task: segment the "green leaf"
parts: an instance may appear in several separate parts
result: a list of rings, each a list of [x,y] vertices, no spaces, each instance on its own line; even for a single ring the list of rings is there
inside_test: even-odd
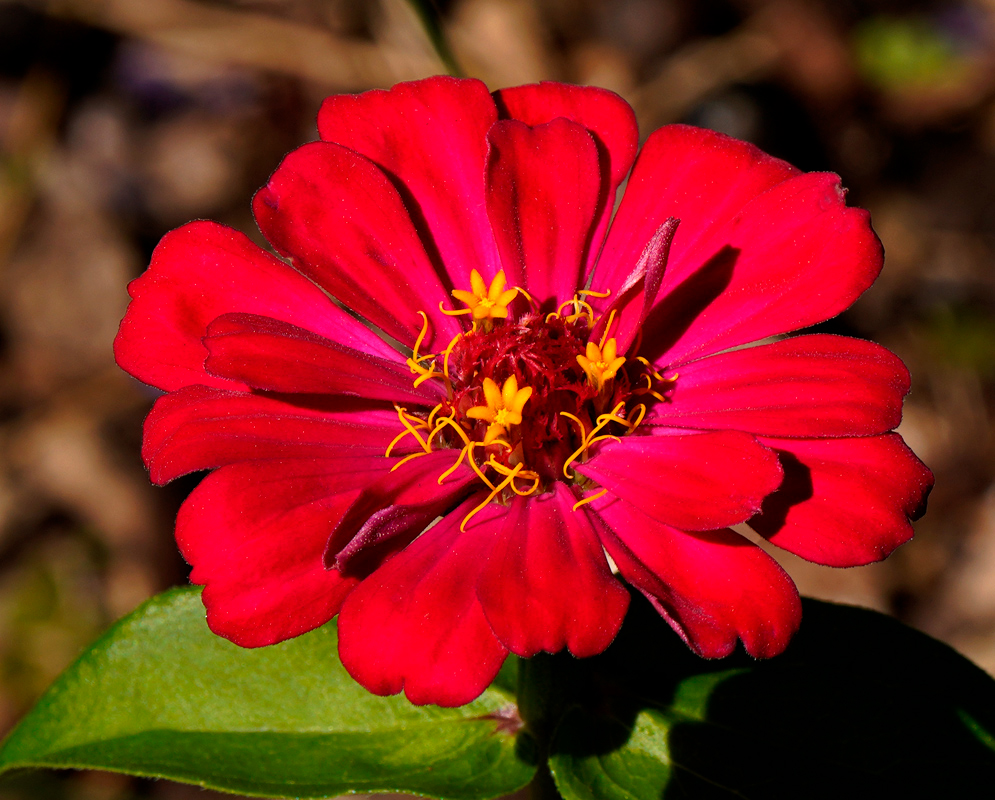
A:
[[[208,631],[198,590],[186,587],[159,595],[113,627],[63,674],[0,748],[0,772],[24,767],[93,768],[170,779],[223,790],[270,797],[326,797],[347,792],[402,791],[441,798],[482,799],[509,793],[527,784],[536,770],[529,737],[514,732],[514,694],[492,687],[475,702],[457,709],[413,706],[402,698],[380,698],[367,692],[350,678],[338,661],[336,629],[334,623],[280,645],[245,651]]]
[[[568,800],[671,800],[678,798],[805,798],[876,797],[986,797],[995,783],[995,681],[945,645],[872,611],[806,600],[802,628],[784,655],[767,661],[755,661],[743,655],[709,662],[691,656],[650,607],[635,601],[619,639],[603,656],[583,662],[559,661],[562,682],[571,684],[571,695],[550,746],[550,767],[560,793]]]

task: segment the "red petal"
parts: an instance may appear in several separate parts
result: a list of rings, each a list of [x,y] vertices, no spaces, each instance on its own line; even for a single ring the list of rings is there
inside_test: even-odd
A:
[[[763,499],[781,484],[782,472],[775,453],[761,445],[751,435],[731,431],[686,434],[654,429],[654,435],[624,436],[618,442],[605,444],[594,458],[572,468],[594,480],[613,494],[636,505],[656,520],[688,530],[706,530],[745,521],[759,511]]]
[[[540,83],[503,89],[494,93],[494,98],[502,117],[518,120],[533,127],[561,118],[576,122],[589,130],[598,146],[603,177],[596,216],[598,222],[588,254],[586,267],[590,268],[596,259],[612,213],[617,189],[630,170],[638,147],[638,130],[634,113],[629,105],[618,95],[603,89],[545,81]]]
[[[476,698],[492,681],[508,653],[489,628],[475,591],[480,570],[486,562],[490,536],[496,532],[506,509],[491,503],[471,520],[465,533],[459,532],[462,519],[485,495],[473,496],[363,581],[344,603],[339,619],[339,652],[343,664],[352,676],[371,692],[382,695],[396,694],[403,689],[410,701],[419,704],[433,703],[450,707],[464,704]]]
[[[837,567],[857,566],[881,560],[912,537],[911,520],[916,519],[925,511],[926,499],[933,484],[933,475],[895,433],[881,436],[827,440],[798,440],[764,439],[765,444],[779,451],[785,472],[784,483],[780,489],[765,500],[761,514],[751,520],[750,525],[773,543],[808,560]]]
[[[226,314],[210,323],[203,343],[210,354],[204,365],[210,374],[243,382],[255,389],[287,393],[356,395],[364,398],[431,405],[437,398],[441,387],[430,382],[415,390],[410,369],[401,363],[399,355],[392,361],[355,350],[296,326],[270,318],[247,314]]]
[[[671,426],[704,429],[736,429],[763,435],[790,437],[827,437],[879,434],[896,427],[901,420],[903,398],[910,388],[908,371],[898,357],[879,345],[866,341],[831,335],[805,335],[774,343],[715,355],[681,366],[668,402],[656,404],[652,421]]]
[[[215,389],[202,386],[190,386],[162,396],[156,402],[145,423],[142,454],[153,483],[163,484],[190,472],[219,467],[226,464],[259,459],[324,457],[348,455],[381,455],[400,430],[396,412],[382,410],[357,410],[341,399],[316,407],[307,407],[273,397]],[[398,455],[408,451],[399,445]]]
[[[473,470],[464,463],[440,484],[438,479],[457,459],[457,450],[436,450],[394,467],[364,489],[355,499],[336,524],[327,531],[326,564],[345,572],[362,570],[368,559],[364,552],[389,539],[417,536],[439,515],[443,514],[464,497],[468,489],[477,479]]]
[[[722,229],[704,237],[682,253],[677,245],[686,233],[683,222],[675,236],[667,271],[655,307],[644,325],[645,355],[653,360],[662,359],[672,364],[822,322],[846,309],[870,286],[882,268],[883,251],[864,210],[846,207],[838,175],[810,172],[790,179],[756,198]]]
[[[396,85],[388,91],[374,90],[357,95],[339,95],[326,98],[318,116],[318,127],[322,140],[338,143],[365,156],[382,168],[395,182],[432,257],[437,257],[455,288],[468,288],[470,271],[475,268],[488,280],[496,270],[498,254],[485,209],[484,175],[487,131],[497,119],[497,111],[485,85],[481,81],[440,76]]]
[[[625,579],[645,593],[671,625],[695,652],[710,659],[729,655],[740,638],[748,653],[757,658],[769,658],[783,651],[801,621],[800,597],[791,579],[771,557],[749,541],[727,529],[687,533],[656,522],[626,502],[607,497],[592,504],[609,529],[602,532],[604,544]]]
[[[658,227],[671,216],[680,220],[657,305],[645,326],[646,356],[664,358],[671,364],[823,321],[846,309],[874,280],[881,268],[882,250],[863,210],[846,208],[837,175],[803,173],[748,144],[711,132],[685,126],[668,126],[652,134],[640,154],[598,264],[592,289],[617,291]],[[605,309],[610,301],[602,299],[595,307]]]
[[[628,607],[629,595],[611,573],[598,538],[585,511],[572,511],[576,499],[563,483],[555,483],[554,493],[526,498],[514,498],[494,539],[494,548],[478,582],[478,595],[495,636],[513,653],[528,658],[541,651],[555,653],[566,647],[577,657],[588,657],[602,652],[616,636]]]
[[[601,186],[601,178],[597,148],[591,135],[581,126],[562,118],[533,128],[513,120],[503,120],[494,124],[487,137],[491,145],[487,169],[487,209],[495,234],[509,284],[524,286],[546,312],[575,295],[581,280],[581,270],[588,247]]]
[[[259,461],[223,467],[203,480],[182,506],[177,519],[176,538],[183,555],[192,566],[191,582],[206,585],[203,595],[210,630],[244,647],[264,646],[299,635],[330,620],[357,581],[325,569],[322,558],[328,530],[357,490],[383,471],[385,462],[381,457],[326,460],[311,459]]]
[[[592,332],[592,338],[603,336],[610,323],[612,337],[616,339],[619,353],[626,353],[653,307],[661,286],[668,262],[670,249],[679,224],[677,218],[670,218],[662,224],[649,241],[632,270],[620,286],[614,287],[610,305],[600,317]]]
[[[117,363],[138,379],[168,391],[188,385],[201,384],[236,390],[246,388],[243,384],[208,374],[203,366],[208,354],[201,341],[209,323],[220,315],[231,312],[256,313],[297,324],[353,348],[387,357],[392,351],[371,331],[332,303],[324,293],[303,276],[259,248],[239,232],[214,222],[192,222],[165,235],[154,251],[149,269],[128,286],[132,299],[114,344]]]
[[[295,266],[347,306],[407,346],[412,346],[423,324],[416,312],[423,311],[431,318],[438,347],[443,347],[461,330],[457,321],[438,312],[438,305],[449,297],[435,272],[398,192],[375,164],[353,152],[334,144],[318,142],[305,145],[289,154],[254,199],[253,207],[260,229],[281,253],[292,258]]]
[[[656,231],[672,216],[680,221],[680,232],[675,240],[672,256],[674,261],[706,233],[725,224],[755,197],[798,172],[795,168],[764,153],[753,145],[710,131],[683,125],[670,125],[659,129],[649,136],[638,157],[597,267],[592,288],[600,290],[612,289],[613,294],[602,306],[607,307]]]

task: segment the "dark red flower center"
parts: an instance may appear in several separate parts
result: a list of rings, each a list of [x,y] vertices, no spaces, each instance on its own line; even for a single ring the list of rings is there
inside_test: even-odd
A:
[[[643,360],[619,355],[615,339],[609,338],[610,318],[599,340],[591,339],[599,321],[581,294],[543,317],[533,309],[515,318],[507,310],[521,290],[506,290],[503,271],[487,287],[474,271],[472,290],[452,293],[468,307],[448,314],[472,314],[473,329],[454,338],[442,354],[418,354],[421,337],[409,362],[418,384],[431,378],[444,380],[447,397],[426,415],[397,408],[404,430],[395,441],[412,434],[426,453],[443,447],[462,451],[451,471],[465,460],[492,492],[486,502],[545,491],[557,480],[579,484],[584,489],[593,488],[589,480],[570,469],[575,460],[585,460],[591,447],[600,441],[633,433],[644,418],[649,399],[660,399],[668,381]]]

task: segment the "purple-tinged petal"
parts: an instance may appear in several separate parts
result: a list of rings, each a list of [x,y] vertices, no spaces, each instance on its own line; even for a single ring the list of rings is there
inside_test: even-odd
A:
[[[458,455],[456,450],[437,450],[412,459],[383,474],[360,493],[335,525],[327,531],[326,564],[342,571],[362,571],[368,560],[368,550],[376,552],[384,541],[415,537],[438,516],[450,509],[468,493],[477,480],[474,471],[464,463],[456,469],[440,484],[439,479],[456,461]]]
[[[343,665],[356,680],[374,694],[389,695],[404,691],[410,701],[417,704],[433,703],[449,707],[465,704],[478,696],[493,680],[508,653],[489,627],[476,594],[477,578],[486,562],[492,537],[499,529],[505,508],[491,503],[471,519],[464,532],[459,531],[462,519],[485,498],[481,493],[470,498],[364,580],[344,602],[338,621],[339,651]]]
[[[601,530],[604,544],[623,577],[646,595],[675,630],[696,653],[710,659],[729,655],[740,638],[749,654],[757,658],[773,657],[783,651],[800,624],[801,604],[796,587],[781,567],[757,546],[728,529],[688,533],[660,523],[623,500],[606,497],[591,504],[606,526]]]
[[[325,569],[322,556],[329,527],[336,521],[357,491],[384,471],[384,458],[358,458],[255,461],[223,467],[204,479],[180,508],[175,535],[182,554],[193,567],[191,582],[206,585],[203,594],[210,630],[244,647],[259,647],[288,639],[319,626],[331,619],[358,580]]]

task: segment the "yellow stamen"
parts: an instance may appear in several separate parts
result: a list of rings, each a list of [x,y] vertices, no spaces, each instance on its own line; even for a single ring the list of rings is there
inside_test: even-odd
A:
[[[419,362],[427,357],[419,357],[418,352],[420,347],[423,342],[429,327],[429,321],[427,315],[424,311],[418,311],[417,314],[421,316],[423,321],[422,327],[420,332],[416,339],[413,349],[412,357],[414,361]]]
[[[619,402],[610,413],[602,414],[597,418],[597,424],[584,439],[582,444],[566,459],[562,469],[563,473],[567,479],[573,479],[574,475],[568,470],[572,463],[589,449],[594,443],[609,438],[619,441],[619,437],[610,434],[596,435],[607,425],[613,421],[619,422],[628,427],[630,423],[618,415],[625,406],[625,402]]]
[[[538,303],[534,299],[524,288],[516,285],[512,288],[516,290],[521,294],[524,295],[530,304],[534,307],[538,307]]]
[[[641,356],[637,356],[636,360],[643,364],[647,368],[648,372],[644,374],[650,375],[657,380],[664,381],[663,377],[647,359]]]
[[[440,300],[439,307],[440,312],[448,316],[459,316],[472,314],[472,308],[458,309],[445,309]]]
[[[470,519],[487,505],[501,492],[512,483],[514,479],[523,468],[523,464],[518,464],[510,471],[502,482],[492,488],[492,490],[485,500],[467,514],[461,523],[460,528],[461,532],[465,531],[465,526]]]
[[[587,315],[589,326],[593,327],[595,321],[595,317],[593,309],[587,302],[581,300],[579,296],[575,297],[560,304],[555,312],[547,316],[547,322],[551,316],[558,317],[562,315],[562,311],[569,306],[573,306],[575,312],[565,318],[569,322],[573,322],[583,316]]]
[[[460,454],[456,462],[449,468],[440,475],[437,481],[438,485],[442,485],[445,479],[455,472],[459,467],[463,461],[470,447],[469,444],[460,450]]]
[[[610,312],[608,320],[605,326],[603,334],[599,342],[599,348],[603,350],[605,347],[605,341],[612,325],[617,311],[613,308]]]
[[[579,429],[580,437],[582,440],[586,438],[586,429],[582,421],[576,416],[569,412],[561,411],[559,416],[564,416],[574,421],[577,425]]]
[[[582,506],[592,502],[604,496],[608,492],[607,488],[602,490],[582,499],[573,505],[572,510],[575,511]]]
[[[492,467],[501,474],[507,476],[517,472],[517,477],[533,481],[533,485],[529,488],[525,490],[519,490],[513,480],[510,486],[514,492],[520,496],[529,496],[538,490],[541,480],[539,475],[533,471],[524,469],[518,470],[522,465],[517,465],[514,469],[495,461],[492,456],[485,464]]]
[[[428,439],[430,445],[435,436],[441,432],[447,426],[452,427],[460,437],[465,445],[469,444],[469,439],[466,433],[461,426],[457,424],[452,416],[447,416],[438,419]]]
[[[577,295],[584,297],[591,296],[603,299],[611,295],[611,289],[603,292],[587,289],[583,290],[578,290]]]
[[[425,453],[431,452],[431,446],[421,436],[415,426],[416,423],[421,428],[429,429],[425,421],[406,414],[406,408],[395,406],[399,419],[405,430],[392,440],[385,452],[385,457],[389,457],[394,446],[405,436],[409,434],[413,435],[419,443]]]
[[[479,442],[472,441],[467,445],[469,458],[468,461],[471,467],[480,479],[492,490],[495,488],[491,482],[481,470],[473,457],[473,449]]]
[[[645,404],[639,403],[633,407],[633,409],[628,412],[627,417],[630,427],[630,433],[634,431],[642,422],[647,412]],[[635,421],[632,421],[629,415],[633,414],[634,411],[636,416]]]
[[[452,350],[456,343],[464,335],[461,333],[455,336],[450,342],[444,352],[443,361],[443,373],[446,380],[448,382],[450,378],[449,369],[449,360]]]
[[[404,464],[416,458],[424,456],[428,454],[427,452],[416,452],[409,455],[403,458],[389,470],[393,472]]]
[[[427,426],[431,429],[435,427],[433,422],[436,414],[440,412],[443,404],[439,403],[432,409],[427,420]],[[455,414],[455,409],[452,413],[453,417]],[[429,437],[429,441],[431,441],[431,437]]]
[[[427,380],[437,377],[442,377],[443,373],[438,372],[434,370],[424,370],[417,379],[413,383],[414,388],[418,387]],[[412,362],[409,358],[409,364]],[[418,371],[417,369],[412,371]]]
[[[633,391],[633,394],[641,395],[646,394],[650,395],[656,399],[662,402],[666,402],[666,398],[658,392],[649,388],[640,388]]]

